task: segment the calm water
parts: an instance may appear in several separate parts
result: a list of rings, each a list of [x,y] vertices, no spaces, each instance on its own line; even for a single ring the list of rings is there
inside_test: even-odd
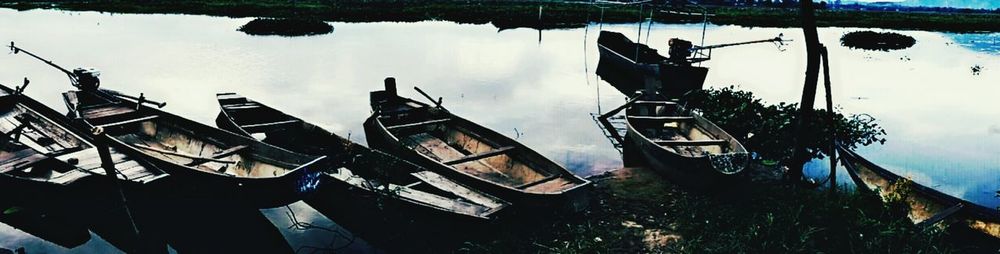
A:
[[[435,97],[444,97],[444,105],[455,113],[510,136],[584,176],[621,167],[620,156],[593,122],[590,114],[619,106],[626,98],[594,74],[598,59],[596,44],[599,24],[577,29],[542,31],[519,29],[500,31],[490,25],[462,25],[445,22],[336,24],[334,33],[310,37],[251,37],[235,30],[250,19],[178,15],[127,15],[39,10],[20,12],[0,8],[0,42],[12,41],[65,67],[94,67],[103,71],[102,86],[167,102],[166,110],[213,126],[218,109],[215,92],[237,92],[313,122],[357,142],[365,143],[361,123],[369,114],[368,91],[380,89],[385,76],[396,76],[402,96],[421,98],[410,86],[417,85]],[[861,148],[859,153],[916,181],[988,206],[1000,205],[994,194],[1000,185],[1000,105],[995,96],[1000,93],[1000,56],[995,43],[986,43],[997,34],[973,35],[910,31],[897,31],[917,38],[914,48],[891,52],[856,51],[839,46],[839,36],[856,28],[821,28],[820,37],[830,50],[835,102],[848,113],[869,113],[889,132],[887,144]],[[715,87],[735,85],[753,92],[770,103],[799,101],[805,64],[801,30],[795,29],[709,26],[706,44],[771,38],[780,34],[795,41],[781,48],[768,44],[719,49],[705,65],[711,68],[707,83]],[[25,56],[0,56],[0,84],[16,85],[26,76],[33,80],[27,94],[63,112],[60,93],[70,88],[64,74]],[[334,246],[341,235],[328,230],[291,230],[285,207],[259,211],[287,241],[292,250],[305,246]],[[28,246],[30,250],[64,251],[68,250],[0,223],[0,247]],[[701,25],[654,25],[648,43],[655,48],[665,49],[667,38],[676,37],[700,41]],[[335,229],[336,224],[301,202],[291,205],[299,220]],[[71,250],[80,252],[111,247],[95,233],[85,245]],[[636,25],[604,25],[603,29],[623,32],[635,40]],[[808,171],[814,175],[825,175],[825,163],[813,163]],[[972,66],[982,66],[981,74],[973,76]],[[842,171],[840,182],[850,181]]]
[[[962,8],[987,9],[995,9],[1000,8],[1000,3],[994,0],[844,0],[843,3],[871,3],[875,2],[886,3],[892,3],[904,6],[918,6],[939,7]],[[835,0],[826,2],[837,2]]]

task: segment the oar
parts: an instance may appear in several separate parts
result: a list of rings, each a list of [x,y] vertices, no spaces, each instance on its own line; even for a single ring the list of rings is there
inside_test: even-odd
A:
[[[616,114],[621,111],[627,108],[644,96],[641,90],[637,91],[636,95],[624,104],[602,115],[598,116],[598,120],[614,139],[620,143],[618,144],[623,144],[624,140],[608,119]]]
[[[434,106],[440,108],[442,103],[442,97],[439,97],[437,101],[436,101],[430,96],[419,88],[415,86],[414,85],[414,89],[420,93],[422,95],[436,105]]]

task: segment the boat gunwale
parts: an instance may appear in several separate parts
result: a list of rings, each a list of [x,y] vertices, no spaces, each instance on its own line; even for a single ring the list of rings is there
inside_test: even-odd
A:
[[[141,156],[179,168],[183,168],[197,174],[217,176],[228,179],[237,179],[253,181],[262,181],[292,178],[300,174],[301,169],[311,166],[320,164],[326,160],[326,156],[314,156],[299,153],[258,141],[227,130],[211,127],[174,114],[147,106],[141,104],[141,108],[147,111],[146,115],[157,115],[158,117],[149,121],[163,122],[173,126],[172,128],[183,130],[187,132],[193,132],[190,127],[199,128],[203,130],[217,132],[212,135],[204,135],[198,138],[205,142],[212,142],[236,146],[231,143],[240,143],[247,146],[250,150],[260,146],[273,150],[265,154],[283,153],[297,157],[305,162],[296,166],[288,167],[281,165],[274,165],[286,169],[284,173],[277,176],[245,177],[211,171],[207,171],[160,158],[148,154],[141,149],[120,139],[114,135],[107,134],[108,139],[114,141],[116,146],[127,148],[134,156]],[[122,106],[134,107],[137,102],[124,98],[119,98],[119,100],[103,107]],[[228,135],[235,139],[228,142],[216,140],[216,135]],[[96,96],[93,92],[74,90],[70,92]],[[255,151],[250,159],[260,161],[259,152]],[[93,126],[89,119],[81,118],[86,125]],[[266,160],[280,161],[281,160],[268,158],[261,162],[270,163]],[[298,164],[296,163],[282,162],[282,164]]]
[[[420,201],[400,195],[392,195],[395,199],[406,202],[415,206],[427,207],[439,211],[451,214],[457,214],[466,217],[485,220],[492,220],[494,214],[510,206],[509,202],[482,191],[470,188],[468,188],[476,191],[477,194],[482,195],[501,205],[494,208],[470,201],[465,202],[487,208],[486,212],[478,214],[471,214],[452,210],[425,202]],[[367,148],[343,138],[336,134],[318,126],[316,126],[302,119],[271,107],[266,104],[257,102],[260,107],[278,112],[291,119],[299,120],[303,124],[302,128],[309,126],[313,126],[315,131],[336,137],[345,142],[350,142],[344,145],[358,146],[362,148],[367,152],[391,159],[395,162],[404,164],[404,167],[415,169],[428,170],[413,163],[374,149]],[[366,186],[359,186],[332,176],[333,172],[323,171],[322,176],[331,178],[343,184],[377,195],[381,195],[378,190],[371,189]],[[237,129],[249,136],[251,135],[243,128],[236,124],[236,118],[231,116],[218,97],[224,93],[218,93],[216,99],[219,101],[222,114],[225,114],[226,120]],[[253,101],[246,97],[233,92],[227,94],[238,95],[244,98],[248,101]],[[430,194],[447,199],[445,196],[427,192]],[[356,175],[353,177],[359,177],[367,181],[368,178]],[[349,166],[340,166],[343,168],[350,170]],[[464,184],[457,183],[467,188]],[[415,170],[405,170],[408,172]]]
[[[552,192],[533,192],[502,184],[479,177],[457,169],[440,161],[435,160],[425,155],[409,149],[405,149],[435,164],[479,181],[484,182],[512,191],[531,195],[550,196],[557,196],[572,192],[578,189],[591,185],[590,181],[575,174],[544,156],[516,141],[496,132],[456,115],[445,109],[441,108],[446,114],[450,116],[451,121],[458,121],[472,129],[466,128],[470,131],[484,131],[489,134],[503,138],[521,149],[517,153],[524,153],[531,157],[540,159],[542,164],[549,164],[549,167],[554,166],[563,177],[569,177],[577,182],[571,187]],[[396,143],[395,146],[405,148],[401,143],[402,141],[386,127],[380,118],[383,115],[378,111],[373,111],[372,116],[368,117],[374,120],[379,131],[389,137]],[[396,96],[396,98],[406,102],[412,102],[422,106],[422,108],[430,108],[428,104],[408,98]],[[519,161],[526,162],[522,158],[517,160]]]
[[[911,180],[910,183],[919,194],[937,202],[947,204],[946,206],[952,206],[960,203],[964,206],[959,213],[963,214],[969,219],[980,219],[989,221],[995,223],[1000,223],[1000,213],[996,210],[944,193]],[[868,188],[866,183],[860,177],[851,160],[862,164],[863,166],[891,183],[894,183],[901,179],[908,179],[879,166],[842,145],[838,144],[836,149],[840,152],[841,158],[849,174],[856,184],[866,186],[865,190],[873,193],[877,193],[875,189]]]
[[[731,152],[693,156],[681,154],[666,148],[670,145],[661,145],[657,144],[650,138],[633,125],[633,120],[628,120],[628,109],[626,109],[626,125],[629,130],[635,132],[635,134],[642,138],[644,143],[651,144],[664,152],[685,158],[696,160],[709,159],[710,156],[720,156],[742,154],[748,154],[748,152],[742,144],[727,132],[699,114],[689,113],[690,116],[694,117],[697,125],[701,125],[708,124],[716,129],[720,134],[725,136],[728,146],[731,150],[735,150],[735,152]],[[734,172],[725,172],[717,170],[713,170],[716,172],[725,175],[737,175],[744,171],[747,165],[745,165],[741,170]],[[667,101],[664,99],[655,99],[653,100],[647,99],[647,101]],[[683,110],[683,106],[678,105],[679,108]],[[628,108],[631,109],[632,105]]]

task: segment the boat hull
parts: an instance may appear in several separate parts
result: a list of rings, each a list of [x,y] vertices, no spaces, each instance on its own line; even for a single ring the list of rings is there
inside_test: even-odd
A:
[[[639,159],[640,161],[625,161],[626,165],[635,164],[644,164],[682,185],[698,189],[711,190],[730,185],[745,177],[744,170],[749,165],[749,156],[744,147],[733,137],[716,125],[703,117],[693,113],[658,115],[670,111],[689,112],[670,100],[665,100],[660,96],[644,95],[645,104],[633,104],[625,111],[627,131],[624,140],[623,151],[628,159]],[[679,154],[676,149],[690,146],[697,147],[696,143],[702,140],[713,140],[720,150],[711,152],[715,149],[700,148],[699,151],[709,151],[704,154]],[[669,140],[659,142],[676,142],[674,146],[668,147],[658,143],[642,131],[652,131],[652,133],[678,133],[673,135],[686,136],[681,141]],[[640,123],[642,117],[676,117],[683,120],[675,120],[666,122]],[[690,130],[686,133],[680,132],[682,124]],[[667,107],[643,108],[652,105],[667,105]],[[674,127],[666,127],[669,123]]]
[[[200,170],[155,156],[147,155],[145,151],[111,135],[106,138],[108,145],[128,155],[142,158],[170,175],[174,194],[194,199],[212,199],[222,202],[229,202],[234,205],[261,208],[278,207],[300,200],[314,192],[321,182],[320,173],[329,166],[326,158],[302,155],[263,143],[253,139],[205,125],[153,108],[142,106],[137,111],[96,119],[83,117],[75,124],[80,128],[91,128],[98,125],[116,122],[129,118],[140,118],[144,116],[155,116],[150,122],[177,130],[192,137],[202,138],[207,142],[229,147],[245,146],[248,158],[267,157],[275,163],[288,164],[284,173],[280,175],[257,177],[244,177]],[[119,107],[136,108],[135,103],[124,99],[117,102],[99,105],[89,109],[99,109],[103,107]],[[90,92],[74,91],[63,95],[67,98],[83,98],[83,96],[94,96]],[[110,133],[121,126],[105,127],[105,132]],[[71,107],[71,115],[83,115],[76,111]],[[70,97],[69,93],[76,93]]]
[[[555,194],[547,194],[529,193],[495,183],[467,174],[458,171],[437,161],[431,160],[404,146],[381,124],[376,113],[367,119],[364,125],[368,144],[373,148],[395,155],[471,187],[491,194],[507,201],[516,206],[518,210],[526,210],[541,211],[549,209],[555,212],[565,211],[570,212],[580,212],[589,206],[589,190],[592,186],[586,180],[580,179],[583,183],[561,193]],[[473,131],[485,136],[495,137],[501,135],[467,121],[452,114],[451,121],[458,121],[457,125],[472,126]],[[549,161],[540,155],[522,146],[517,149],[523,149],[537,162],[553,167],[560,167],[553,162]],[[567,171],[562,173],[576,177]]]
[[[622,92],[639,90],[657,91],[671,98],[678,98],[691,91],[702,90],[709,68],[697,66],[671,64],[667,58],[645,45],[635,43],[618,33],[602,31],[598,46],[600,57],[599,65],[611,67],[616,75],[628,77],[620,80],[631,80],[623,84],[612,84],[619,88]],[[631,96],[631,91],[625,94]]]
[[[887,170],[871,162],[852,151],[841,146],[837,148],[840,158],[852,179],[861,190],[885,200],[885,196],[890,195],[902,185],[906,185],[905,190],[909,191],[905,202],[910,207],[909,216],[912,221],[917,224],[927,224],[923,221],[930,219],[956,205],[961,206],[956,212],[941,220],[950,225],[949,230],[959,230],[963,233],[970,233],[995,240],[1000,240],[1000,211],[969,202],[906,179]]]
[[[409,184],[414,182],[425,183],[410,174],[423,171],[420,167],[354,143],[326,130],[297,118],[233,93],[218,94],[221,110],[215,122],[220,128],[244,135],[249,137],[253,134],[239,125],[255,122],[269,122],[293,120],[300,123],[279,128],[259,129],[254,131],[265,134],[263,142],[306,154],[321,155],[333,158],[351,172],[361,175],[363,179],[377,178],[379,183]],[[325,214],[342,214],[366,215],[378,221],[407,222],[412,223],[418,221],[430,225],[446,225],[463,226],[467,228],[487,223],[495,218],[494,211],[484,217],[448,210],[441,207],[415,201],[387,191],[381,191],[362,188],[324,173],[321,177],[324,184],[313,197],[306,201]],[[251,107],[253,110],[241,111],[232,108]],[[507,205],[501,205],[497,210],[502,210]],[[493,201],[503,203],[502,199]],[[259,117],[265,115],[270,117]]]

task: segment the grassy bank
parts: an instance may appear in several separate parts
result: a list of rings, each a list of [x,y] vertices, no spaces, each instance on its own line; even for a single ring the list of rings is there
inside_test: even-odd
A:
[[[975,250],[961,247],[950,241],[947,234],[941,231],[921,231],[907,219],[902,205],[884,205],[877,198],[852,192],[843,192],[832,198],[824,192],[766,182],[732,187],[728,190],[711,195],[686,191],[667,181],[660,175],[643,168],[625,168],[605,175],[596,180],[595,200],[587,214],[569,218],[563,218],[553,225],[530,224],[533,230],[526,234],[519,230],[502,234],[492,240],[466,243],[462,250],[475,253],[529,253],[546,252],[569,253],[856,253],[949,253]]]
[[[518,27],[551,28],[580,27],[588,21],[597,22],[601,15],[600,9],[589,4],[573,3],[564,3],[560,1],[525,1],[513,0],[491,1],[396,1],[384,0],[362,1],[281,1],[273,0],[251,1],[215,0],[147,1],[25,1],[0,3],[2,7],[23,10],[41,8],[54,8],[78,11],[97,11],[121,13],[166,13],[199,14],[236,17],[271,17],[284,18],[293,17],[350,22],[447,20],[462,23],[493,24],[502,29]],[[985,31],[1000,31],[1000,15],[987,13],[911,13],[834,10],[821,10],[817,12],[819,26],[866,27],[964,32]],[[754,7],[709,7],[709,12],[716,14],[710,20],[716,24],[758,27],[792,27],[799,26],[797,9]],[[608,23],[631,22],[638,20],[638,6],[613,5],[605,9],[603,21]],[[668,23],[680,23],[701,22],[701,16],[687,16],[657,12],[652,15],[656,21]],[[675,9],[682,11],[701,12],[695,9]],[[648,17],[650,8],[646,7],[643,15]],[[539,6],[544,8],[539,22]]]

